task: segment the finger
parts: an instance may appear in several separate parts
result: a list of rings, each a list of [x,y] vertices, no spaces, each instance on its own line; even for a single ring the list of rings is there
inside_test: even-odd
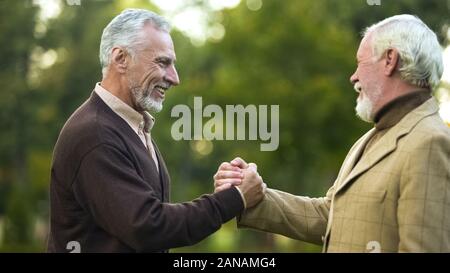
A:
[[[233,167],[230,163],[226,162],[222,162],[219,167],[219,170],[223,170],[228,169]]]
[[[248,168],[253,170],[253,171],[257,172],[257,165],[254,163],[249,163],[248,166]]]
[[[231,164],[232,165],[240,168],[245,169],[249,166],[248,165],[244,160],[239,157],[237,157],[230,162]]]
[[[215,187],[217,187],[221,186],[225,184],[239,185],[243,182],[242,181],[241,179],[235,179],[229,178],[231,179],[224,179],[216,180],[214,183]]]
[[[240,179],[244,177],[243,173],[240,171],[219,171],[214,175],[214,179],[217,180],[228,178],[240,178]]]
[[[219,166],[218,171],[230,170],[231,171],[236,171],[240,172],[241,170],[242,169],[236,166],[231,165],[229,162],[224,162]]]
[[[226,184],[225,184],[215,188],[214,192],[216,193],[222,191],[231,187],[232,185],[228,183]]]

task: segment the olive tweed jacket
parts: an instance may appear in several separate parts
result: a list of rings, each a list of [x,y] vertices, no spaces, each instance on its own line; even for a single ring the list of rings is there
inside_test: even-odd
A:
[[[292,195],[278,190],[269,189],[263,201],[253,208],[247,210],[240,216],[238,227],[247,227],[280,234],[293,238],[323,245],[324,252],[450,252],[450,131],[438,115],[438,105],[435,99],[431,98],[409,113],[374,144],[368,152],[354,165],[374,132],[373,128],[356,142],[349,152],[332,187],[323,198],[312,198]]]

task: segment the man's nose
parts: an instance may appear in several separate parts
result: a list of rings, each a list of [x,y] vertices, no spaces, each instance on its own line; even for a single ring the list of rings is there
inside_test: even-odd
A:
[[[166,72],[165,80],[166,80],[171,83],[171,84],[175,86],[179,84],[180,83],[177,71],[176,70],[175,66],[171,65]]]
[[[358,77],[356,75],[356,70],[350,77],[350,81],[353,85],[354,84],[358,81]]]

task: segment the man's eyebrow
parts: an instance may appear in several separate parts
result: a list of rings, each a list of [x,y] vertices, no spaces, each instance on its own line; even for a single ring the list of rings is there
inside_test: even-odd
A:
[[[176,59],[174,58],[172,58],[168,56],[162,56],[158,57],[154,60],[166,63],[175,63],[176,61]]]

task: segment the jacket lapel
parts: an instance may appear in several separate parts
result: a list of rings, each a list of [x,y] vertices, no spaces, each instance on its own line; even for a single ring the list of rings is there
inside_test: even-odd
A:
[[[336,194],[362,174],[368,170],[389,154],[395,150],[399,139],[410,132],[412,129],[419,121],[427,116],[434,114],[438,111],[438,105],[434,98],[431,98],[420,106],[405,116],[398,124],[393,127],[376,143],[374,145],[371,150],[360,159],[358,163],[353,168],[355,159],[358,158],[363,151],[367,143],[373,135],[369,133],[375,130],[373,129],[367,133],[367,137],[362,140],[360,146],[355,151],[351,161],[348,167],[353,167],[347,175],[342,176],[342,181],[338,186],[334,194]]]
[[[436,100],[432,97],[424,103],[405,116],[401,121],[387,132],[375,145],[368,154],[357,163],[355,167],[353,167],[357,158],[358,158],[363,151],[367,143],[375,132],[373,129],[366,133],[352,148],[349,153],[348,157],[344,162],[336,182],[337,188],[332,197],[331,205],[327,228],[324,238],[323,252],[327,251],[334,213],[334,198],[338,192],[343,190],[342,189],[347,185],[354,181],[357,177],[368,170],[389,154],[396,149],[398,140],[399,139],[410,132],[416,124],[426,117],[437,113],[439,108]]]
[[[396,140],[402,135],[398,134],[392,138],[392,135],[398,133],[391,130],[378,141],[370,151],[363,155],[358,162],[354,165],[355,159],[360,157],[363,152],[368,141],[370,140],[374,133],[370,134],[360,146],[353,157],[354,159],[351,166],[354,166],[348,174],[347,176],[343,176],[343,180],[338,186],[335,192],[335,194],[339,193],[344,187],[354,180],[359,176],[368,170],[383,158],[390,153],[395,150],[397,141]],[[376,131],[372,128],[373,132]]]
[[[360,158],[360,157],[364,150],[364,148],[368,142],[372,137],[375,133],[375,129],[373,127],[371,130],[367,132],[364,136],[359,139],[351,149],[348,156],[347,157],[344,161],[343,165],[338,176],[337,183],[336,183],[338,187],[341,183],[342,185],[342,180],[347,177],[354,167],[358,158]]]

